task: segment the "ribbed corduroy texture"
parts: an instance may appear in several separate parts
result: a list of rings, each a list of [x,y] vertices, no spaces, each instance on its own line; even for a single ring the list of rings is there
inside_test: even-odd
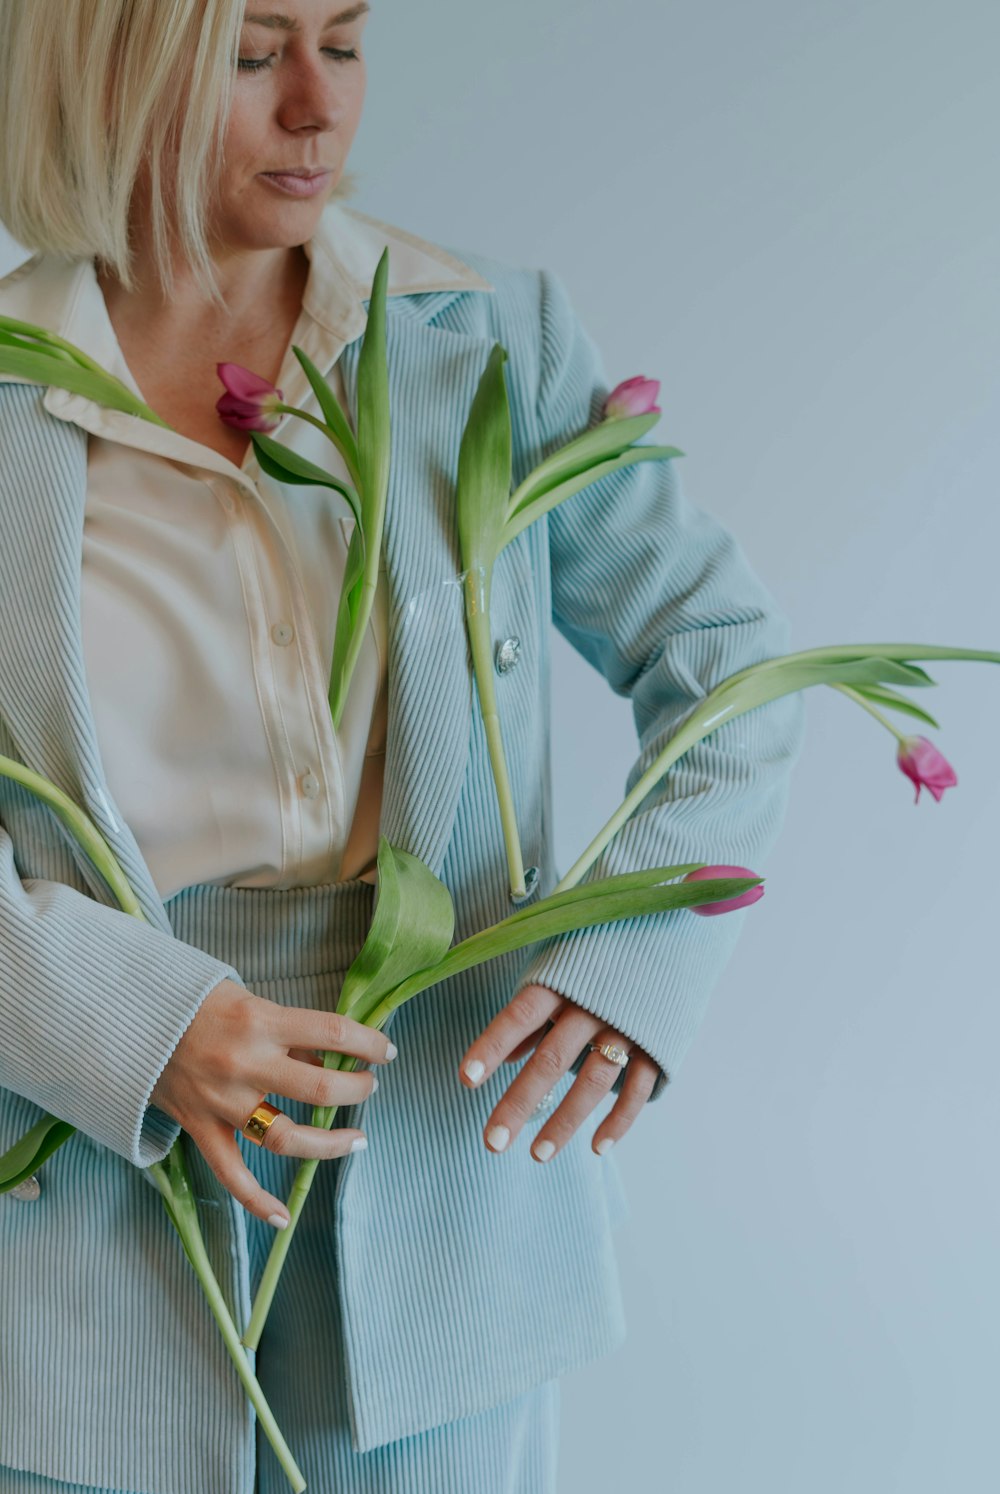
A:
[[[167,1263],[174,1245],[149,1182],[123,1159],[162,1156],[178,1128],[143,1102],[213,976],[259,968],[261,938],[273,951],[274,999],[330,1000],[322,972],[300,973],[294,895],[248,903],[268,916],[242,923],[242,900],[199,889],[188,920],[182,893],[167,914],[103,778],[80,660],[77,583],[87,459],[84,433],[49,417],[36,387],[0,384],[0,502],[6,541],[0,562],[1,709],[23,761],[58,780],[106,829],[154,926],[147,930],[87,903],[86,891],[108,898],[52,817],[0,783],[0,816],[14,843],[3,864],[0,992],[18,1038],[17,1085],[0,1093],[0,1146],[7,1145],[53,1099],[46,1070],[54,1044],[77,1041],[89,1021],[131,1028],[124,1050],[97,1041],[72,1079],[87,1127],[43,1169],[43,1196],[35,1205],[0,1199],[5,1252],[3,1374],[35,1391],[28,1404],[0,1401],[0,1459],[71,1481],[169,1494],[203,1494],[192,1463],[177,1467],[167,1430],[145,1440],[134,1417],[98,1418],[92,1332],[108,1338],[101,1374],[120,1362],[149,1396],[162,1377],[183,1387],[185,1440],[221,1448],[214,1492],[246,1494],[246,1414],[209,1332],[193,1354],[182,1324],[198,1321],[198,1298]],[[626,1208],[613,1157],[595,1158],[586,1124],[547,1165],[529,1158],[528,1134],[500,1157],[483,1147],[484,1123],[516,1072],[508,1066],[471,1094],[456,1078],[462,1053],[520,985],[541,979],[614,1024],[674,1075],[745,915],[705,919],[682,911],[599,929],[471,971],[414,999],[391,1023],[401,1051],[364,1118],[371,1147],[340,1165],[332,1205],[351,1438],[362,1452],[501,1403],[617,1346],[625,1332],[611,1230]],[[498,290],[394,298],[387,310],[393,445],[385,556],[390,590],[389,715],[382,830],[392,843],[424,858],[455,896],[458,939],[510,912],[499,818],[470,671],[461,607],[453,481],[464,420],[495,338],[506,346],[517,482],[544,454],[595,419],[608,384],[557,278],[465,254]],[[633,701],[646,754],[720,677],[786,647],[787,624],[728,531],[682,499],[673,463],[651,463],[604,480],[524,532],[500,557],[493,581],[494,637],[519,636],[521,660],[497,685],[526,861],[552,887],[548,744],[548,618]],[[690,753],[593,872],[682,860],[740,861],[759,870],[779,824],[804,723],[800,696],[759,708]],[[249,1305],[248,1249],[243,1212],[206,1176],[211,1251],[238,1313]],[[24,985],[40,913],[63,925],[45,944],[46,981]],[[72,1328],[53,1310],[44,1283],[51,1275],[77,1286]],[[345,388],[355,407],[357,343],[343,352]],[[99,1106],[111,1087],[126,1089],[109,1132]],[[47,1247],[13,1251],[27,1216]],[[42,1390],[33,1355],[43,1317],[48,1340]],[[91,1199],[93,1228],[82,1249],[78,1217]],[[173,915],[187,949],[163,951]],[[146,984],[122,986],[143,956]]]

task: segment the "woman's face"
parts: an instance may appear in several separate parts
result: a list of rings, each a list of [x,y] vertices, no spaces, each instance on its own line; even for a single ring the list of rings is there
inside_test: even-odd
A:
[[[312,236],[320,214],[341,177],[361,116],[366,86],[366,67],[361,45],[368,5],[364,0],[247,0],[239,51],[239,64],[232,110],[225,140],[225,160],[211,228],[227,247],[240,249],[294,246]],[[267,173],[321,168],[328,173],[315,195],[296,197],[268,179]]]

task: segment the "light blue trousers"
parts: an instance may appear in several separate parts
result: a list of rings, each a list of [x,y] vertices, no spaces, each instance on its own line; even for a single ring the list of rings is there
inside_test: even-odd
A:
[[[360,1454],[353,1451],[340,1347],[342,1343],[333,1208],[340,1159],[322,1161],[296,1229],[256,1357],[256,1372],[278,1423],[313,1494],[555,1494],[559,1428],[559,1380],[549,1380],[513,1400]],[[346,971],[358,952],[370,920],[375,889],[361,881],[325,887],[331,901],[321,924],[302,920],[289,940],[289,901],[276,891],[205,886],[186,889],[166,905],[176,935],[234,966],[254,993],[285,1006],[335,1008]],[[287,1198],[299,1160],[276,1155],[237,1134],[247,1166],[277,1197]],[[0,1466],[0,1494],[146,1494],[142,1491],[104,1490]],[[291,1488],[259,1426],[254,1494],[285,1494]],[[251,1291],[255,1293],[275,1234],[271,1226],[247,1214]],[[309,1124],[312,1107],[276,1094],[273,1101],[297,1123]],[[364,1125],[362,1106],[339,1110],[334,1124]],[[275,950],[293,951],[277,970]],[[170,1494],[169,1472],[157,1494]],[[155,1408],[155,1387],[150,1387],[150,1405]],[[45,1165],[58,1166],[58,1153]]]

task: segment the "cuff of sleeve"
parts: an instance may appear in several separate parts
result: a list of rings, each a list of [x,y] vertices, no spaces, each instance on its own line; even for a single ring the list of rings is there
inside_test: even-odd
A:
[[[1,1071],[4,1084],[139,1168],[164,1160],[181,1127],[150,1101],[155,1084],[207,994],[225,978],[244,984],[235,968],[158,929],[58,882],[26,882],[18,895],[18,940],[9,942],[5,970],[21,997],[8,1014]]]

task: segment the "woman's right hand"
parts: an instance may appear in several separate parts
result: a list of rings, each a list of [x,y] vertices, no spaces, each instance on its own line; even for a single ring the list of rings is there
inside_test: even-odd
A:
[[[368,1062],[387,1063],[390,1041],[379,1031],[341,1014],[306,1008],[287,1008],[257,996],[232,980],[224,979],[206,996],[155,1085],[150,1101],[176,1120],[192,1138],[220,1182],[250,1213],[280,1228],[289,1221],[286,1205],[262,1188],[244,1162],[235,1134],[269,1093],[317,1106],[350,1105],[369,1097],[375,1087],[375,1076],[368,1070],[342,1071],[326,1069],[316,1050],[344,1053]],[[270,1124],[262,1144],[275,1153],[305,1158],[329,1158],[349,1153],[362,1131],[341,1127],[330,1130],[296,1123],[282,1114]]]

